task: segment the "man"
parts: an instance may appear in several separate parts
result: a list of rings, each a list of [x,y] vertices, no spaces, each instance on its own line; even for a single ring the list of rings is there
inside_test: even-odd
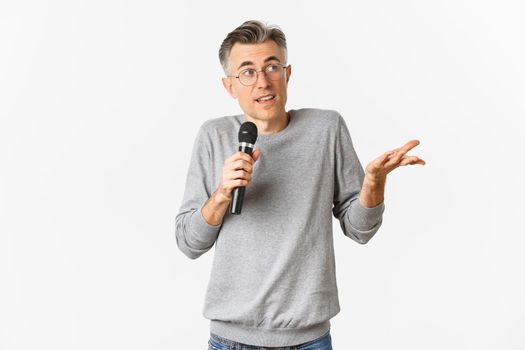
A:
[[[183,201],[176,219],[176,240],[181,251],[191,259],[197,258],[215,245],[215,255],[203,313],[210,321],[210,349],[273,347],[300,349],[331,349],[330,319],[340,311],[336,283],[332,228],[332,214],[339,220],[344,234],[362,244],[368,242],[381,226],[384,207],[383,198],[387,174],[399,166],[425,163],[422,159],[405,154],[420,143],[416,140],[383,154],[369,164],[364,171],[356,154],[344,119],[335,111],[314,109],[286,110],[287,86],[293,69],[287,63],[286,39],[281,30],[256,21],[247,21],[230,33],[220,46],[219,57],[226,75],[222,81],[229,94],[238,101],[244,114],[207,120],[201,127],[194,144]],[[237,151],[237,132],[244,121],[254,122],[258,129],[257,149],[250,155]],[[233,189],[242,186],[247,187],[241,216],[228,214]]]

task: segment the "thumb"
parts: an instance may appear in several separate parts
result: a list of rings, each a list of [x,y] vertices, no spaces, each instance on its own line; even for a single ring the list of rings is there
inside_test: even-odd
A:
[[[254,161],[257,161],[259,159],[261,152],[259,148],[257,148],[252,154],[252,159],[253,157]]]

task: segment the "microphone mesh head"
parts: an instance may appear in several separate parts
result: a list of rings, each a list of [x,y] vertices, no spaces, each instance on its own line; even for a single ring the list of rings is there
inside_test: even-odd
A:
[[[256,125],[252,122],[244,122],[240,127],[239,131],[238,136],[239,143],[244,142],[248,143],[255,144],[257,137],[257,129]]]

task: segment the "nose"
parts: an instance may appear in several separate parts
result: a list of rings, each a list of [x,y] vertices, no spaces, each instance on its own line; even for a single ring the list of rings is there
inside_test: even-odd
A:
[[[269,86],[270,85],[269,80],[266,75],[265,71],[260,71],[256,73],[258,74],[258,75],[256,84],[257,88],[265,88]]]

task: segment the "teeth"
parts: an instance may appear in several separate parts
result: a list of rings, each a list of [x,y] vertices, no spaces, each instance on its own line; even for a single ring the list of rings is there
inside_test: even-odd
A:
[[[261,101],[266,101],[274,98],[276,96],[270,95],[269,96],[265,96],[258,99],[256,100]]]

